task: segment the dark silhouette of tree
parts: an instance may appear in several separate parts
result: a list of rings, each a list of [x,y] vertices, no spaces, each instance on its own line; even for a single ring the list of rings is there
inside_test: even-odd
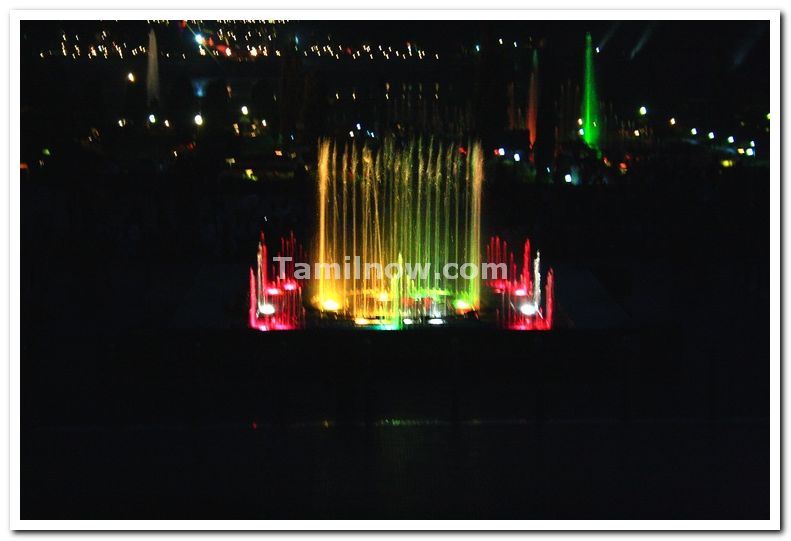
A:
[[[208,84],[206,90],[201,109],[201,113],[204,121],[203,129],[205,133],[215,135],[230,130],[231,117],[230,102],[227,87],[227,82],[223,79],[218,79]]]
[[[197,101],[190,81],[187,76],[179,76],[170,84],[164,97],[166,111],[168,116],[171,120],[175,131],[179,137],[184,138],[193,133],[194,126],[193,121],[195,115],[198,111]]]
[[[265,119],[270,130],[276,130],[279,123],[279,111],[277,106],[276,97],[277,89],[269,79],[261,79],[255,83],[251,91],[251,103],[253,115],[257,118]]]
[[[293,50],[285,53],[282,63],[281,88],[278,97],[278,103],[280,112],[279,131],[285,135],[295,132],[300,121],[300,114],[303,105],[305,86],[301,59]]]

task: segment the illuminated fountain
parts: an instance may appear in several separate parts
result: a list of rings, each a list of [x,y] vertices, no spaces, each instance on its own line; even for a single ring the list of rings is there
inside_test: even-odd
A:
[[[532,66],[529,83],[528,105],[527,114],[527,126],[529,133],[529,137],[532,159],[534,160],[535,145],[537,132],[538,100],[539,100],[538,75],[538,50],[533,48],[532,57]]]
[[[403,145],[388,137],[378,148],[353,142],[339,143],[326,139],[319,142],[318,157],[318,231],[315,254],[321,269],[313,283],[312,302],[323,314],[353,320],[359,325],[375,325],[381,328],[399,329],[404,325],[443,323],[446,318],[478,311],[480,304],[480,277],[451,279],[439,271],[448,262],[467,263],[480,269],[481,192],[483,179],[483,154],[479,143],[465,147],[429,139],[411,139]],[[429,271],[410,276],[410,267],[430,264]],[[399,272],[387,272],[388,265]]]
[[[313,265],[309,264],[293,234],[280,241],[280,249],[271,266],[263,233],[259,242],[256,267],[249,270],[249,327],[263,331],[300,329],[306,325],[302,293],[306,280],[310,279],[310,294],[304,299],[314,307],[310,322],[334,322],[372,329],[401,329],[423,325],[441,325],[459,320],[495,316],[500,327],[512,330],[547,330],[553,328],[553,271],[549,269],[542,284],[540,253],[533,256],[529,239],[525,242],[520,269],[512,251],[499,237],[493,237],[485,248],[485,260],[481,256],[481,197],[483,178],[483,155],[479,143],[467,147],[431,140],[414,139],[402,144],[387,138],[379,148],[347,141],[341,146],[328,139],[319,142],[318,165],[318,227]],[[444,271],[448,262],[457,265],[451,275]],[[481,285],[488,288],[481,311]],[[464,274],[463,266],[475,272]]]
[[[158,50],[157,46],[156,35],[153,29],[150,29],[149,36],[147,54],[147,75],[146,79],[147,101],[149,105],[159,102],[160,90],[158,62]]]
[[[584,84],[582,106],[582,136],[584,141],[591,149],[598,150],[599,146],[599,140],[600,126],[598,96],[597,95],[594,70],[594,56],[591,33],[587,33],[585,39],[585,55]]]
[[[304,309],[302,303],[302,283],[295,278],[294,261],[304,261],[304,254],[293,233],[287,238],[281,239],[281,245],[278,257],[291,258],[284,266],[284,273],[272,271],[274,278],[270,280],[268,252],[263,233],[261,233],[258,249],[256,269],[250,268],[248,323],[249,327],[260,331],[279,330],[290,330],[301,328],[304,323]]]
[[[498,237],[492,237],[486,249],[487,261],[507,266],[508,278],[491,280],[486,283],[499,298],[499,305],[497,309],[498,321],[501,326],[511,330],[548,330],[552,328],[554,304],[554,275],[551,267],[547,273],[543,296],[541,287],[540,252],[536,253],[535,259],[532,259],[531,246],[529,239],[525,241],[523,253],[521,273],[518,273],[513,253],[508,248],[507,244]]]

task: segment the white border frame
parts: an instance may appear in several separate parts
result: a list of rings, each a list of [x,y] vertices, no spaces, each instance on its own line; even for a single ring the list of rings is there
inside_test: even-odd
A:
[[[781,219],[780,136],[780,10],[715,11],[615,10],[464,10],[448,11],[436,9],[420,10],[212,10],[202,9],[156,10],[106,10],[12,10],[10,17],[10,45],[20,43],[20,20],[137,19],[223,19],[382,20],[405,19],[448,20],[614,20],[767,20],[770,24],[770,290],[770,518],[766,520],[666,520],[593,520],[570,521],[550,520],[470,520],[448,521],[416,520],[387,521],[363,520],[331,520],[297,521],[293,520],[241,521],[211,520],[185,521],[127,520],[109,521],[21,520],[20,515],[20,424],[20,171],[18,166],[20,154],[20,60],[16,46],[6,48],[10,52],[9,155],[10,187],[10,311],[9,315],[10,377],[10,527],[15,530],[241,530],[256,529],[279,530],[631,530],[774,530],[780,529],[781,357],[780,326]]]

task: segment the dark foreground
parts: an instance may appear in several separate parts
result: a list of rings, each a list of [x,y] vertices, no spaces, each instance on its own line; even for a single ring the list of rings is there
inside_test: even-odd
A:
[[[761,411],[749,409],[765,391],[765,367],[729,362],[749,354],[737,338],[718,364],[689,362],[676,348],[685,341],[677,328],[652,331],[515,333],[445,329],[435,332],[385,333],[346,332],[173,334],[165,338],[148,334],[59,341],[30,340],[23,350],[22,517],[26,519],[437,518],[768,519],[769,426]]]

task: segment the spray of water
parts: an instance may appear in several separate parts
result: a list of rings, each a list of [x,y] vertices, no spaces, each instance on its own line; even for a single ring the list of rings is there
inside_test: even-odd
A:
[[[316,261],[325,267],[351,265],[357,256],[365,263],[378,264],[380,269],[397,263],[430,264],[431,273],[414,279],[404,276],[394,279],[373,271],[367,278],[364,271],[359,278],[336,277],[330,272],[319,273],[311,300],[318,309],[362,321],[372,321],[398,329],[406,322],[418,322],[479,309],[481,277],[452,279],[437,272],[447,262],[469,263],[480,269],[481,194],[484,174],[482,151],[479,142],[465,146],[429,139],[413,138],[402,144],[389,137],[377,148],[354,142],[340,143],[326,138],[318,143],[318,232],[315,251]]]

